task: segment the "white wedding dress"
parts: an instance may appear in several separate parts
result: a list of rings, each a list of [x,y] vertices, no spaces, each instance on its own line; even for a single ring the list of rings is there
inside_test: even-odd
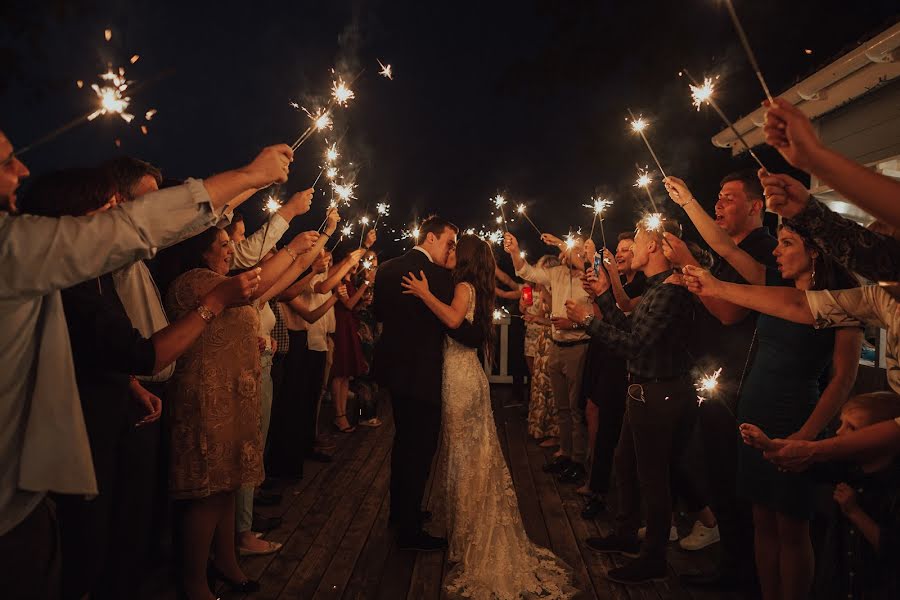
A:
[[[536,545],[529,540],[522,523],[515,490],[499,443],[491,406],[489,385],[476,349],[467,347],[448,337],[444,349],[442,408],[442,440],[437,484],[443,487],[435,503],[438,513],[445,512],[449,542],[449,557],[452,567],[444,581],[444,587],[450,598],[470,598],[478,600],[533,598],[572,598],[577,591],[573,586],[571,569],[549,550]],[[470,322],[474,321],[475,287],[467,285],[471,292],[466,318]]]

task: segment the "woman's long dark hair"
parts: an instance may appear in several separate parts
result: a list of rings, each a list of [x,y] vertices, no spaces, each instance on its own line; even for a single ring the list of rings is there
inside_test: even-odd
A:
[[[193,269],[200,268],[208,268],[203,259],[203,255],[215,241],[220,230],[215,227],[211,227],[195,236],[182,241],[177,244],[163,250],[157,256],[155,268],[155,276],[161,296],[165,300],[170,285],[181,275]]]
[[[484,341],[484,352],[486,357],[490,362],[493,349],[493,339],[494,331],[493,318],[495,287],[495,274],[496,262],[490,245],[475,235],[464,235],[459,238],[456,249],[457,262],[453,274],[453,283],[467,282],[475,286],[476,300],[474,315],[474,326],[479,327],[483,333]]]
[[[779,227],[797,234],[802,240],[807,251],[815,251],[819,255],[814,258],[814,275],[811,290],[833,290],[850,289],[860,286],[860,280],[849,270],[819,247],[805,231],[793,227],[785,223]]]

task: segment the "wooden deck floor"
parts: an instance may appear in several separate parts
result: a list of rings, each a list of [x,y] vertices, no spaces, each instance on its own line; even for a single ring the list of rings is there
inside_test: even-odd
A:
[[[334,463],[314,465],[299,484],[286,488],[281,506],[258,509],[263,515],[283,517],[283,525],[266,537],[284,544],[282,551],[274,556],[246,558],[243,563],[246,574],[261,581],[262,591],[247,597],[257,600],[318,599],[440,599],[445,560],[443,553],[419,554],[398,549],[391,531],[387,528],[390,455],[393,427],[388,406],[381,409],[386,425],[377,429],[359,428],[354,434],[338,436]],[[604,572],[619,563],[620,559],[595,553],[584,544],[585,538],[610,531],[608,517],[588,522],[579,517],[583,504],[572,486],[562,486],[540,469],[550,458],[550,452],[540,448],[526,435],[524,406],[513,404],[509,386],[499,386],[493,394],[498,433],[515,483],[526,528],[533,541],[550,548],[575,568],[583,598],[697,598],[702,600],[741,597],[719,593],[701,593],[680,586],[675,573],[694,570],[710,561],[714,548],[691,554],[674,547],[669,551],[670,575],[668,582],[626,587],[606,581]],[[237,598],[241,595],[223,593],[225,599]],[[172,597],[168,591],[158,597]]]

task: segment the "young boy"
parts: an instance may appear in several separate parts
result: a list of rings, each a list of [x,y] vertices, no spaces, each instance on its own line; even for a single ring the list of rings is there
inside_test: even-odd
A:
[[[831,481],[839,481],[832,495],[843,516],[831,525],[822,553],[817,558],[818,565],[814,598],[900,598],[900,578],[897,571],[897,558],[900,554],[900,462],[895,455],[880,455],[875,456],[857,456],[852,464],[833,463],[826,468]],[[842,407],[838,437],[883,421],[892,420],[900,416],[900,397],[891,392],[876,392],[853,397]],[[752,438],[765,444],[769,441],[756,426],[743,424],[740,431],[745,442]]]

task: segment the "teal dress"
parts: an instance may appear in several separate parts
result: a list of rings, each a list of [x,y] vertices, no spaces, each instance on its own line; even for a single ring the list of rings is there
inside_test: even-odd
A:
[[[832,359],[835,333],[833,329],[816,330],[812,326],[796,324],[766,315],[759,315],[757,323],[757,352],[743,385],[738,406],[738,421],[757,425],[771,438],[784,438],[798,431],[810,416],[820,397],[820,382],[830,369]],[[739,447],[738,478],[738,495],[751,502],[798,519],[810,519],[812,515],[814,481],[803,473],[782,473],[771,463],[764,459],[760,451],[741,443]],[[767,285],[786,285],[775,270],[767,273]]]

